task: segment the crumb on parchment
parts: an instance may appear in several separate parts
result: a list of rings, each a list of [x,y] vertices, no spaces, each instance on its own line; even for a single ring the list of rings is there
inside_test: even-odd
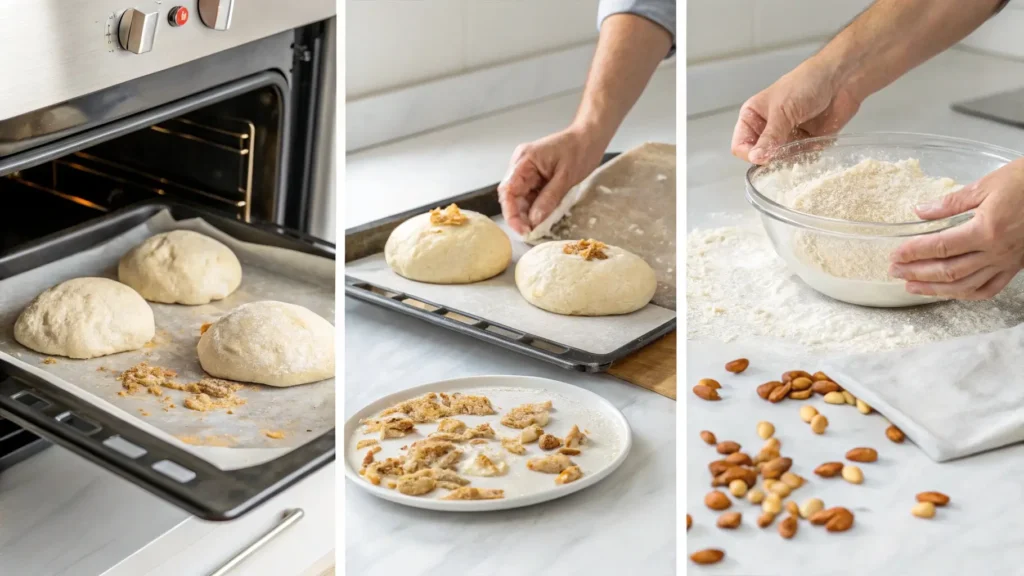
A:
[[[52,365],[57,363],[56,359],[51,357],[47,357],[42,360],[42,364],[48,365]]]
[[[284,439],[286,436],[284,431],[280,430],[264,430],[263,433],[266,437],[273,439]]]

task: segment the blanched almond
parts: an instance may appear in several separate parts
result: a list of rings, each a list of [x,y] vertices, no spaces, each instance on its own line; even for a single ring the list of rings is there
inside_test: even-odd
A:
[[[842,469],[841,474],[842,478],[848,482],[854,484],[861,484],[863,481],[863,474],[859,467],[851,465],[845,465]]]
[[[856,398],[849,392],[844,389],[841,393],[844,398],[844,402],[849,405],[856,405]]]
[[[806,404],[800,407],[799,412],[800,417],[804,422],[809,423],[814,416],[818,414],[818,412],[814,406],[808,405]]]
[[[764,492],[760,489],[755,487],[751,489],[747,492],[746,497],[749,502],[753,504],[760,504],[764,501],[765,496]]]
[[[824,509],[824,504],[822,500],[818,498],[808,498],[800,507],[799,511],[801,518],[808,519],[818,512]]]
[[[824,433],[829,423],[827,418],[821,414],[816,414],[811,420],[810,425],[812,432],[819,435]]]
[[[774,435],[775,429],[774,425],[771,423],[766,421],[762,421],[757,424],[756,430],[758,435],[761,439],[767,440]]]
[[[812,376],[805,371],[801,370],[794,370],[783,373],[782,378],[783,383],[790,382],[794,379],[802,377],[809,378]]]
[[[935,506],[932,502],[922,501],[914,505],[911,510],[912,514],[917,517],[929,519],[934,517],[936,512]]]
[[[792,389],[798,391],[802,391],[811,389],[812,385],[812,380],[809,378],[803,377],[799,377],[792,380],[791,383]]]
[[[792,489],[796,489],[801,487],[804,484],[805,480],[804,478],[792,472],[787,471],[781,475],[780,480],[787,485]]]
[[[855,399],[855,405],[858,411],[866,416],[872,412],[872,409],[867,403],[860,399]]]
[[[746,494],[748,489],[748,485],[743,481],[745,480],[737,479],[729,483],[728,487],[731,494],[738,498],[742,497]]]
[[[808,389],[801,391],[790,391],[788,398],[795,400],[804,400],[809,399],[813,392],[812,390]]]
[[[762,502],[762,510],[769,513],[776,514],[780,513],[782,509],[782,502],[780,497],[776,494],[767,494]]]
[[[826,393],[823,399],[826,403],[834,405],[840,405],[845,403],[845,399],[842,393],[837,391]]]

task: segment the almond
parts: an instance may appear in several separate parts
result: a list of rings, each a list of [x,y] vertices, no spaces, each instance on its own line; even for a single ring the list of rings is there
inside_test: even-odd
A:
[[[856,405],[856,399],[849,391],[844,390],[840,392],[844,398],[844,402],[849,405]]]
[[[846,454],[846,458],[851,461],[863,463],[869,463],[876,462],[878,458],[877,450],[867,447],[858,447],[848,451]]]
[[[716,487],[721,486],[727,486],[735,480],[742,480],[749,486],[756,484],[757,474],[755,470],[739,466],[733,466],[714,478],[712,485]]]
[[[739,451],[741,447],[738,443],[731,441],[722,441],[717,444],[716,449],[719,454],[727,455],[732,454]]]
[[[826,403],[836,405],[840,405],[845,403],[845,399],[842,392],[836,391],[825,394],[823,399]]]
[[[814,473],[822,477],[831,478],[840,474],[844,466],[843,462],[826,462],[814,469]]]
[[[686,514],[687,531],[688,530],[692,527],[692,518],[690,514]]]
[[[747,454],[743,452],[736,452],[729,455],[725,460],[728,463],[734,465],[751,466],[753,463],[751,457]]]
[[[801,487],[804,484],[805,480],[804,478],[792,472],[787,471],[781,475],[780,480],[787,485],[792,489],[796,489]]]
[[[717,490],[713,490],[706,495],[704,501],[706,506],[711,509],[718,511],[728,509],[731,505],[731,500],[722,492]]]
[[[890,425],[885,432],[886,437],[891,441],[895,443],[902,443],[905,439],[905,435],[899,428],[894,425]]]
[[[812,379],[805,377],[794,378],[791,382],[792,390],[799,391],[810,390],[812,386]]]
[[[746,497],[749,502],[753,504],[761,504],[765,498],[765,494],[761,489],[757,488],[753,488],[747,492]]]
[[[854,516],[852,512],[845,508],[837,506],[835,514],[831,516],[825,524],[826,528],[829,532],[843,532],[851,528],[854,522]]]
[[[771,484],[769,490],[771,493],[777,495],[781,498],[785,498],[789,496],[792,490],[790,486],[782,482],[776,482]]]
[[[774,389],[779,387],[783,385],[782,382],[775,381],[771,381],[763,384],[757,387],[757,395],[763,399],[767,400]]]
[[[794,517],[799,516],[799,507],[794,501],[790,500],[784,503],[784,508],[790,515]]]
[[[712,462],[708,465],[710,473],[714,476],[718,476],[726,471],[730,468],[734,466],[726,460],[717,460]]]
[[[861,484],[863,481],[863,474],[859,467],[850,465],[844,465],[841,472],[842,478],[848,482],[854,484]]]
[[[927,501],[920,501],[912,507],[911,512],[916,517],[929,519],[935,517],[936,509],[934,503]]]
[[[737,374],[741,373],[747,369],[749,365],[749,360],[744,358],[740,358],[729,362],[725,364],[725,369],[729,372]]]
[[[791,384],[785,383],[780,386],[773,389],[769,395],[768,400],[773,403],[777,403],[784,399],[789,393],[791,389]]]
[[[774,425],[766,421],[762,421],[757,424],[756,430],[758,435],[761,439],[766,440],[770,438],[774,435],[775,429]]]
[[[748,486],[744,480],[740,479],[735,479],[728,484],[729,492],[734,496],[738,498],[742,498],[747,492]]]
[[[804,422],[809,423],[818,412],[814,406],[808,405],[804,405],[800,407],[799,413],[800,417]]]
[[[707,401],[717,401],[721,399],[716,390],[706,386],[698,385],[693,388],[694,394],[700,398]]]
[[[937,491],[929,491],[927,492],[922,492],[916,495],[916,500],[919,502],[929,502],[937,506],[946,506],[950,500],[949,496]]]
[[[812,383],[811,389],[815,393],[823,396],[831,392],[840,392],[840,387],[836,383],[829,380],[817,380]]]
[[[721,515],[717,522],[717,527],[724,529],[735,529],[741,524],[742,516],[740,512],[729,512]]]
[[[824,372],[818,371],[811,376],[811,379],[816,382],[819,381],[829,381],[831,380]]]
[[[771,525],[775,518],[776,514],[769,512],[764,512],[757,518],[757,523],[758,527],[762,528],[766,528],[767,526]]]
[[[860,399],[855,399],[855,406],[860,413],[867,415],[871,413],[872,409],[867,403]]]
[[[716,549],[703,549],[692,554],[690,557],[693,562],[697,564],[704,565],[714,564],[721,561],[724,558],[725,554],[722,550]]]
[[[764,444],[762,449],[778,451],[781,449],[781,443],[779,439],[775,437],[771,437]]]
[[[715,435],[709,431],[705,430],[700,432],[700,437],[706,444],[711,445],[715,445],[717,442]]]
[[[698,380],[698,385],[702,385],[716,390],[722,388],[719,382],[713,379],[707,378]]]
[[[811,397],[813,391],[809,389],[801,391],[790,391],[788,398],[795,400],[805,400]]]
[[[791,382],[794,379],[802,377],[809,378],[812,376],[805,371],[801,370],[793,370],[783,373],[782,377],[782,381],[785,383]]]
[[[811,429],[814,433],[819,435],[824,433],[829,423],[827,418],[821,414],[817,414],[811,419],[810,424]]]
[[[838,513],[839,507],[817,511],[809,516],[808,521],[813,525],[825,525]]]
[[[783,473],[788,471],[792,465],[792,459],[787,457],[779,457],[768,462],[763,465],[761,471],[762,475],[767,479],[778,479]]]
[[[789,539],[796,535],[798,525],[797,521],[794,516],[790,515],[780,522],[778,526],[778,533],[784,538]]]
[[[801,505],[799,509],[800,516],[805,519],[808,519],[824,508],[824,504],[822,500],[818,498],[810,498]]]
[[[776,494],[767,494],[762,502],[762,510],[767,513],[776,514],[780,513],[782,509],[782,505],[781,498]]]

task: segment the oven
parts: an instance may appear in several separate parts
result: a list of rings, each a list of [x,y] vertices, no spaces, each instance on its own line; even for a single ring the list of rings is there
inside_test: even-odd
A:
[[[166,203],[184,214],[203,215],[223,229],[270,244],[302,243],[307,252],[333,254],[334,210],[335,0],[232,0],[6,0],[0,3],[0,204],[0,280],[24,270],[27,246],[37,255],[54,248],[50,239],[75,229],[74,240],[62,239],[65,252],[101,239],[100,231],[126,226]],[[315,461],[298,463],[259,495],[250,494],[243,506],[225,501],[223,509],[197,509],[172,486],[163,492],[161,481],[123,467],[116,472],[192,512],[213,519],[235,518],[333,457],[333,429],[329,438],[321,438]],[[44,448],[47,442],[15,423],[9,406],[0,411],[0,474]],[[87,455],[90,448],[71,431],[60,442]],[[0,365],[0,387],[16,379]],[[219,489],[211,480],[207,503],[215,500]],[[46,437],[47,426],[32,429]]]

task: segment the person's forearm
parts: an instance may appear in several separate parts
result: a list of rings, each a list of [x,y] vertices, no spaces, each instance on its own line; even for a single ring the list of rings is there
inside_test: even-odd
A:
[[[878,0],[834,38],[814,59],[833,68],[836,88],[847,90],[860,101],[888,85],[908,71],[958,42],[980,26],[994,13],[1001,2],[997,0]]]
[[[618,14],[608,17],[602,24],[597,48],[592,62],[581,103],[573,122],[573,127],[587,131],[603,146],[607,146],[628,112],[639,98],[658,65],[672,47],[672,37],[664,28],[642,17],[630,14]]]

